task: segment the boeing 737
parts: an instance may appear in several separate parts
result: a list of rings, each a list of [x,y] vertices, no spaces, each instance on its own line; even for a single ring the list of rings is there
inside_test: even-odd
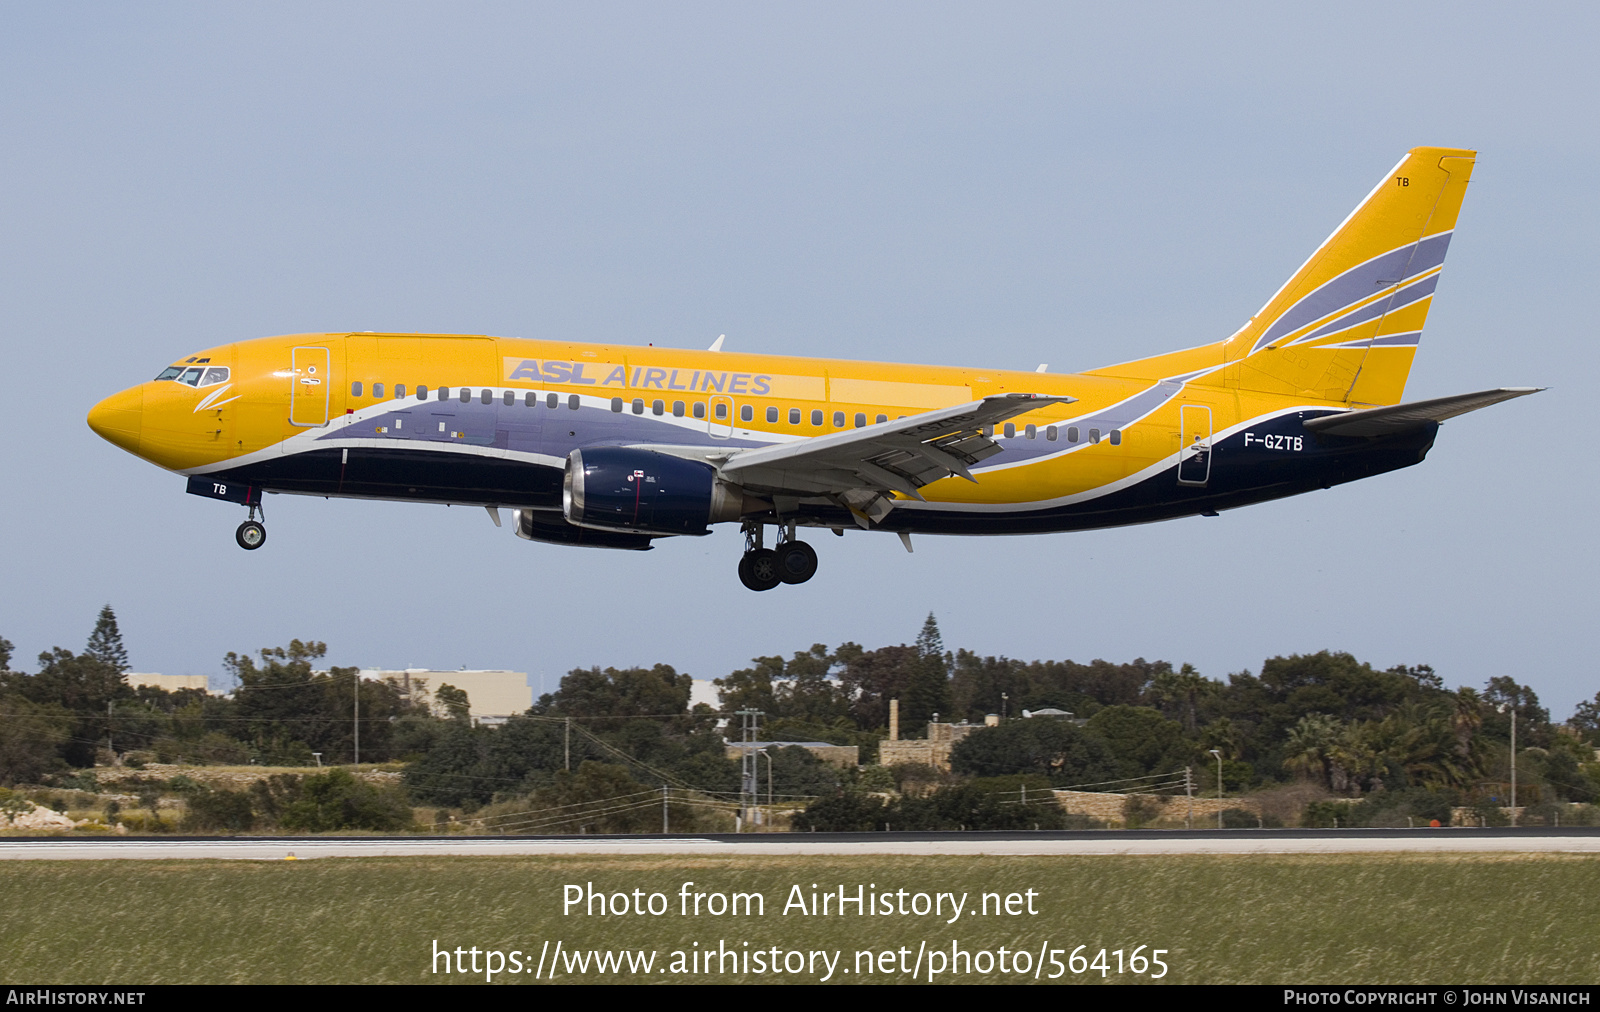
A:
[[[1204,515],[1364,478],[1419,463],[1445,419],[1536,390],[1502,388],[1404,404],[1402,396],[1476,158],[1470,149],[1413,148],[1241,330],[1213,343],[1076,374],[873,363],[725,352],[720,339],[705,351],[469,335],[317,332],[226,343],[183,357],[153,379],[99,402],[87,418],[96,434],[187,479],[187,492],[246,506],[236,542],[251,551],[265,544],[264,493],[482,505],[497,525],[507,508],[522,539],[567,545],[644,550],[657,538],[708,534],[711,524],[738,523],[746,536],[739,577],[755,591],[811,579],[818,554],[798,533],[816,528],[895,532],[910,550],[912,534],[996,535],[1072,531]]]

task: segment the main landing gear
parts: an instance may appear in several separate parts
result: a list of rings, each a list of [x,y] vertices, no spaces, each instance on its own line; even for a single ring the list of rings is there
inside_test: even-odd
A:
[[[240,547],[246,550],[254,550],[260,547],[265,543],[267,535],[264,523],[256,519],[258,509],[264,521],[264,512],[258,504],[249,504],[249,518],[236,529],[236,541]]]
[[[768,549],[763,546],[763,525],[754,523],[745,525],[746,550],[739,563],[738,571],[741,582],[748,588],[755,591],[765,591],[777,587],[780,583],[797,584],[804,583],[814,576],[818,567],[818,557],[811,545],[795,539],[795,524],[790,524],[780,527],[780,541],[776,549]]]

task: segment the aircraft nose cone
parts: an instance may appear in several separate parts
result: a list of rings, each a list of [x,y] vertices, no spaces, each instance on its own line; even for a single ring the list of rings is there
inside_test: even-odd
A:
[[[142,428],[143,396],[143,387],[134,387],[104,399],[92,408],[86,420],[93,431],[110,442],[131,453],[138,454]]]

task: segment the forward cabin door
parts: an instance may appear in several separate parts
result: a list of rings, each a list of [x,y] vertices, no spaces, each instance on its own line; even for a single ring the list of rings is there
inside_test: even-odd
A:
[[[332,389],[331,358],[330,350],[325,347],[296,347],[292,349],[290,412],[290,424],[301,427],[316,427],[328,424]]]
[[[1208,483],[1211,452],[1212,430],[1212,414],[1209,406],[1184,404],[1180,408],[1181,427],[1178,472],[1178,484],[1188,486],[1204,486]]]

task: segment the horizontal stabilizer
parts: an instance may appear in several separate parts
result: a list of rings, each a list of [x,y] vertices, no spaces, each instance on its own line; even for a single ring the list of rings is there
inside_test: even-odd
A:
[[[1306,421],[1303,427],[1316,433],[1354,437],[1373,437],[1394,434],[1418,427],[1429,422],[1438,422],[1507,400],[1539,392],[1545,388],[1518,387],[1496,389],[1317,417]]]

